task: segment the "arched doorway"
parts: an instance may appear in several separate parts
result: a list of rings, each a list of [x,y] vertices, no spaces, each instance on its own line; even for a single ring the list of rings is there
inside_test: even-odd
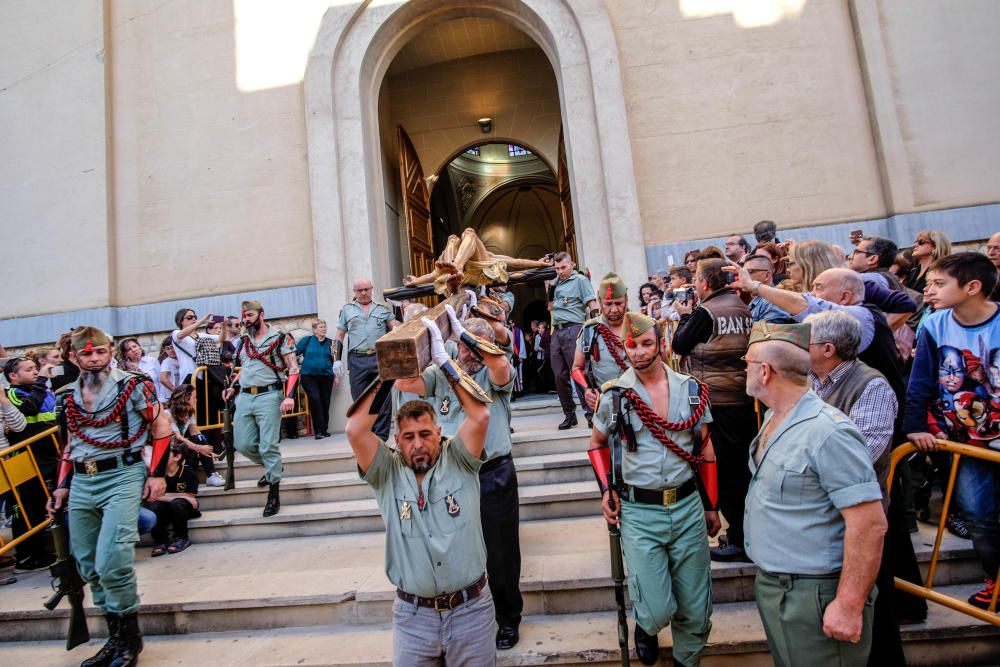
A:
[[[600,270],[615,270],[631,284],[640,284],[646,276],[645,256],[618,52],[609,17],[601,0],[392,0],[378,3],[333,5],[327,10],[308,60],[304,86],[317,299],[321,312],[336,312],[349,297],[352,277],[370,274],[379,287],[394,282],[391,255],[399,252],[398,215],[387,205],[386,196],[398,176],[387,170],[381,155],[386,143],[380,135],[379,94],[391,62],[416,35],[454,18],[488,17],[514,26],[541,48],[555,76],[560,103],[558,112],[565,137],[568,179],[575,196],[572,205],[582,263]],[[475,142],[480,128],[464,124],[453,129],[467,136],[454,144]]]

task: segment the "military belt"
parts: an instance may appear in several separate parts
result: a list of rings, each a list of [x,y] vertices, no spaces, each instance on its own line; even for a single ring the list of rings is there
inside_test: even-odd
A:
[[[241,391],[254,395],[270,392],[271,391],[284,389],[282,383],[271,383],[273,384],[262,386],[241,386]]]
[[[369,356],[374,355],[376,351],[373,349],[366,349],[364,350],[350,350],[349,353],[350,355],[363,356]]]
[[[553,323],[553,330],[560,330],[582,325],[582,323],[576,322],[568,322],[564,323]]]
[[[85,459],[74,462],[74,473],[84,475],[94,475],[102,472],[132,465],[143,460],[141,450],[134,450],[116,456],[99,459]]]
[[[468,587],[455,593],[445,594],[430,598],[420,597],[397,589],[397,598],[411,604],[415,602],[418,607],[431,608],[439,612],[453,609],[468,601],[477,598],[486,587],[487,581],[485,572],[477,581]]]
[[[632,487],[627,498],[632,502],[643,504],[667,506],[675,504],[696,492],[697,488],[694,478],[692,478],[677,487],[654,490]]]

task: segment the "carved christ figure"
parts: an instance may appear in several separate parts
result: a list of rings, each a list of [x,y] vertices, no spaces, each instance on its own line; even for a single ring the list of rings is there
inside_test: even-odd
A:
[[[548,267],[552,265],[552,259],[531,260],[516,258],[490,252],[481,241],[473,229],[467,227],[460,238],[450,234],[446,247],[436,262],[434,271],[419,277],[409,275],[404,278],[404,286],[409,287],[434,283],[434,291],[439,294],[451,295],[456,293],[464,286],[478,286],[508,281],[508,270],[515,271]]]

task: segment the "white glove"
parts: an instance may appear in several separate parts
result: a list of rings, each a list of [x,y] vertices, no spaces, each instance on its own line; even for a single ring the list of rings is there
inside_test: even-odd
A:
[[[453,308],[450,304],[446,304],[445,309],[450,321],[452,336],[453,339],[459,339],[463,333],[467,332],[459,320]]]
[[[338,360],[333,362],[333,370],[335,377],[342,378],[344,374],[344,368],[342,360]]]
[[[441,332],[435,321],[422,316],[421,321],[427,329],[430,337],[431,351],[431,356],[434,363],[440,367],[446,364],[452,359],[445,348]]]
[[[462,317],[463,321],[469,315],[473,307],[475,307],[478,303],[478,299],[475,291],[467,288],[465,291],[469,298],[469,302],[463,305]]]

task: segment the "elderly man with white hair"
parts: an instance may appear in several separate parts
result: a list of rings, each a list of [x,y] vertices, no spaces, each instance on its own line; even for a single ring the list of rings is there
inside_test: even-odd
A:
[[[860,359],[884,375],[892,388],[899,405],[905,392],[906,376],[897,351],[892,331],[882,311],[875,305],[866,302],[866,283],[857,272],[844,268],[833,268],[822,272],[814,279],[812,294],[792,292],[769,286],[753,279],[745,268],[740,268],[739,279],[730,286],[761,297],[787,312],[795,320],[801,322],[810,314],[832,310],[841,310],[855,317],[861,325]],[[881,297],[888,291],[876,286],[869,286],[867,290]],[[895,293],[911,303],[910,299],[901,293]]]

